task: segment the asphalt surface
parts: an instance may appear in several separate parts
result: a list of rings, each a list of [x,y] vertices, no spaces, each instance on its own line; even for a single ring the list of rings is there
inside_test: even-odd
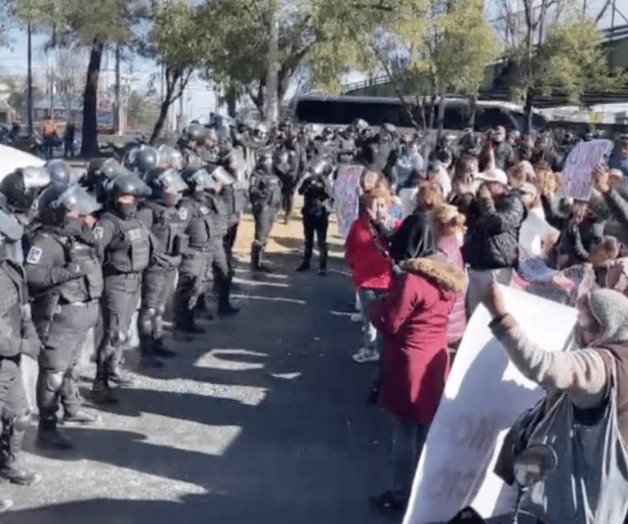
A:
[[[247,216],[239,236],[238,298],[242,310],[238,317],[202,322],[208,333],[189,340],[177,337],[169,343],[180,354],[162,370],[137,371],[137,384],[119,392],[121,403],[103,412],[98,426],[66,429],[76,446],[69,452],[43,452],[34,445],[35,427],[28,431],[24,463],[44,475],[42,482],[31,488],[3,486],[16,502],[12,511],[0,516],[1,524],[110,523],[116,524],[159,523],[317,523],[370,524],[399,521],[369,512],[367,497],[386,489],[387,429],[385,416],[378,408],[366,405],[366,395],[375,371],[373,365],[356,365],[349,357],[360,345],[360,324],[350,321],[354,293],[343,262],[338,258],[332,261],[329,277],[321,278],[314,273],[295,274],[301,233],[299,220],[275,226],[269,257],[276,272],[258,279],[248,271],[248,248],[252,234],[251,218]],[[85,367],[83,386],[88,389],[94,365]],[[337,237],[331,254],[338,257],[341,252]]]

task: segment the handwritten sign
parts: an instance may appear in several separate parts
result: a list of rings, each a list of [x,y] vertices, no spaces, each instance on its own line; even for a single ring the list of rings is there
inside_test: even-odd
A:
[[[593,181],[592,177],[593,171],[603,160],[605,155],[612,149],[612,142],[604,139],[598,139],[587,142],[581,142],[576,145],[569,154],[566,160],[563,172],[563,177],[565,184],[563,191],[566,196],[578,200],[589,201],[593,187]]]
[[[533,405],[543,394],[542,389],[524,377],[509,360],[504,350],[488,328],[490,317],[484,306],[479,306],[470,321],[446,385],[443,397],[432,425],[415,476],[413,489],[404,524],[424,524],[449,520],[469,501],[475,500],[488,477],[494,484],[495,476],[487,467],[495,453],[497,440],[514,422],[523,411]],[[502,287],[506,307],[525,329],[527,335],[548,350],[563,350],[576,320],[576,313],[574,309],[510,288]],[[509,505],[499,505],[499,490],[482,490],[486,495],[475,507],[486,518],[508,511]],[[500,480],[500,487],[506,486]]]
[[[334,187],[334,208],[337,218],[339,231],[342,237],[346,239],[352,224],[358,216],[359,212],[359,193],[358,191],[360,178],[364,168],[359,165],[345,165],[340,167]]]

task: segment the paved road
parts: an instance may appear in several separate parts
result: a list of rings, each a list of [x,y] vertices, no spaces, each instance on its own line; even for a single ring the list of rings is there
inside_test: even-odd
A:
[[[1,524],[144,523],[214,523],[218,524],[311,523],[373,524],[392,521],[368,512],[366,497],[385,488],[386,437],[385,416],[375,408],[365,406],[365,398],[374,368],[354,365],[349,356],[360,344],[359,324],[352,323],[345,313],[351,311],[352,291],[348,276],[333,271],[328,278],[292,272],[298,260],[291,251],[300,248],[298,223],[276,226],[270,258],[277,272],[258,281],[247,271],[245,251],[251,237],[250,219],[244,225],[239,246],[243,254],[238,274],[241,315],[229,320],[205,322],[208,333],[191,341],[178,339],[173,342],[180,355],[163,370],[139,374],[136,386],[120,393],[122,403],[103,414],[103,421],[95,428],[67,430],[77,445],[70,453],[42,453],[33,445],[34,429],[28,435],[26,463],[44,474],[44,481],[32,488],[7,487],[16,502],[14,511],[0,517]],[[338,259],[331,264],[334,270],[343,271],[345,266]],[[85,369],[85,388],[93,371]]]

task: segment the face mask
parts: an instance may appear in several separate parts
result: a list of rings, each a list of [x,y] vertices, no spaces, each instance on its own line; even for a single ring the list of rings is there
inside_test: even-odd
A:
[[[116,207],[119,212],[124,218],[128,218],[132,217],[135,213],[137,209],[137,205],[136,203],[130,204],[117,203]]]
[[[74,234],[80,234],[82,231],[82,223],[80,218],[65,218],[64,225],[64,230],[69,233]]]
[[[175,207],[178,202],[179,202],[181,194],[177,193],[165,193],[164,198],[164,202],[166,206],[170,208]]]

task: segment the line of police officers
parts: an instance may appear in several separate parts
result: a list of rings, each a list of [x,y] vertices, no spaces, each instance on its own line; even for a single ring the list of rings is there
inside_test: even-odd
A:
[[[300,271],[309,268],[314,234],[318,233],[321,275],[325,273],[327,256],[326,237],[331,167],[323,155],[313,160],[306,177],[306,150],[315,151],[311,144],[285,126],[271,140],[264,124],[252,129],[240,123],[226,138],[196,123],[187,127],[176,147],[170,146],[129,148],[120,162],[113,158],[94,159],[78,182],[73,183],[70,168],[62,160],[51,160],[43,167],[24,167],[6,176],[0,184],[0,450],[0,479],[29,486],[41,478],[17,462],[29,415],[20,369],[21,355],[29,355],[39,361],[36,397],[39,413],[37,444],[44,448],[69,449],[73,444],[59,429],[58,424],[91,424],[99,418],[84,409],[77,385],[81,352],[87,337],[101,323],[103,334],[96,348],[96,372],[90,398],[96,404],[118,402],[114,387],[129,386],[134,379],[125,368],[124,350],[131,338],[133,314],[138,310],[141,366],[163,367],[163,359],[177,355],[164,344],[164,313],[172,303],[176,329],[189,333],[203,333],[196,320],[204,310],[211,290],[218,295],[217,315],[230,316],[238,312],[229,299],[235,266],[232,254],[241,214],[250,204],[255,220],[255,237],[251,250],[251,268],[256,271],[270,271],[263,259],[264,250],[279,208],[283,208],[289,218],[296,189],[304,196],[305,255]],[[10,506],[10,500],[0,501],[0,512]]]

